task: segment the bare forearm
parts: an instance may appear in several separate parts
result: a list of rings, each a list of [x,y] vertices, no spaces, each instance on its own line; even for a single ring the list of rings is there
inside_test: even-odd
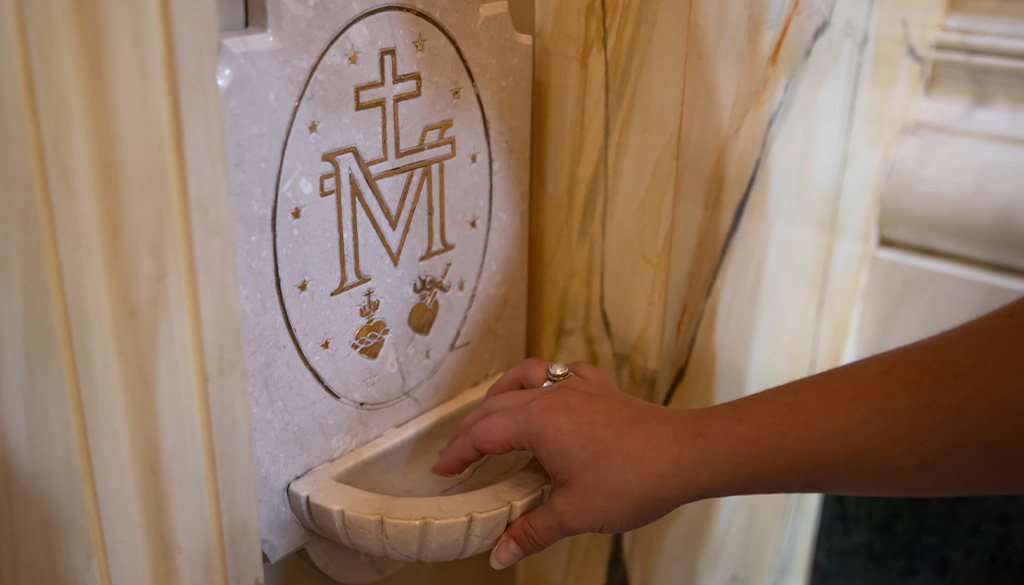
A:
[[[492,566],[501,569],[567,536],[584,532],[622,532],[650,523],[675,507],[701,498],[760,493],[812,492],[913,496],[1024,493],[1024,299],[969,324],[913,345],[732,402],[708,408],[682,411],[656,406],[619,392],[608,377],[586,362],[568,365],[574,376],[543,387],[549,362],[530,359],[507,372],[452,436],[432,470],[447,476],[461,473],[484,456],[523,450],[533,451],[552,478],[550,501],[512,522],[492,552]]]
[[[819,492],[870,495],[924,496],[1024,493],[1024,303],[1023,299],[971,323],[922,342],[694,414],[705,449],[699,456],[708,480],[701,497],[781,492]]]

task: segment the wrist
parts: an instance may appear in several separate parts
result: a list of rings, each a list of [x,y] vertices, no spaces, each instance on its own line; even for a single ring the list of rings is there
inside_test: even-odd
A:
[[[683,505],[699,500],[744,494],[748,488],[744,485],[750,481],[744,474],[753,467],[753,462],[743,460],[748,450],[743,444],[735,429],[736,423],[723,405],[699,409],[674,411],[676,416],[674,444],[677,448],[673,467],[676,471],[675,488],[680,500],[677,505]]]

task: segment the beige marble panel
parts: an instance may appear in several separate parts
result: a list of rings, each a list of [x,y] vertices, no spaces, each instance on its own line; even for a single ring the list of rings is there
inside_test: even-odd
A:
[[[261,578],[249,427],[220,105],[211,74],[217,61],[214,5],[206,0],[118,2],[111,0],[36,2],[17,0],[2,3],[4,183],[17,189],[3,228],[3,300],[5,323],[2,352],[4,493],[18,488],[12,523],[5,504],[0,540],[0,581],[16,583],[257,583]]]
[[[0,79],[0,126],[4,138],[0,145],[0,173],[4,186],[0,216],[0,356],[0,583],[110,583],[110,573],[99,518],[91,454],[82,442],[85,432],[80,393],[66,322],[67,316],[52,216],[52,203],[40,150],[39,112],[32,96],[32,71],[29,65],[21,11],[17,3],[7,0],[0,2]]]

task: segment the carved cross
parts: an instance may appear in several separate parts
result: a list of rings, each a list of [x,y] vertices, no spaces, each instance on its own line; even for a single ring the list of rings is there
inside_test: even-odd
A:
[[[399,75],[397,71],[397,61],[395,48],[381,50],[379,59],[380,79],[355,87],[355,110],[364,110],[381,107],[381,156],[366,162],[370,166],[384,161],[397,159],[404,154],[400,148],[398,106],[399,102],[419,97],[421,93],[421,76],[415,72]],[[389,119],[392,126],[393,141],[388,141],[388,129]]]

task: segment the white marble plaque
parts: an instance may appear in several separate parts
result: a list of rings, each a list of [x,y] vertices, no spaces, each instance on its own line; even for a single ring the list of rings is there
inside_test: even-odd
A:
[[[269,31],[227,38],[218,81],[224,89],[240,277],[264,552],[274,561],[303,545],[308,537],[289,512],[284,492],[291,479],[374,438],[520,359],[524,351],[531,58],[529,38],[513,31],[504,3],[481,4],[476,0],[379,6],[358,2],[272,2],[268,7]]]

